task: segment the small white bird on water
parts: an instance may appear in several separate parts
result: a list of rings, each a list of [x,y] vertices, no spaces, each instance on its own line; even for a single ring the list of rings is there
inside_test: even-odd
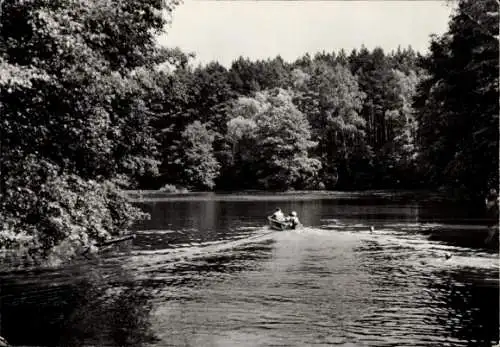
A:
[[[375,230],[374,226],[370,226],[370,233],[373,233]]]

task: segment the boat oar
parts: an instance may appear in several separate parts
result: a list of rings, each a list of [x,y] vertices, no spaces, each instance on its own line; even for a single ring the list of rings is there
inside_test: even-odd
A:
[[[104,241],[101,243],[96,246],[99,247],[100,247],[109,245],[125,241],[132,239],[135,239],[136,235],[134,234],[130,234],[132,235],[128,235],[121,237],[109,240]]]
[[[135,239],[136,235],[134,234],[130,234],[132,235],[127,235],[122,237],[116,238],[109,240],[103,241],[103,242],[96,245],[95,247],[101,247],[113,245],[113,244],[123,242],[131,239]],[[87,259],[87,253],[90,251],[92,246],[88,246],[82,253],[82,255],[84,255]]]

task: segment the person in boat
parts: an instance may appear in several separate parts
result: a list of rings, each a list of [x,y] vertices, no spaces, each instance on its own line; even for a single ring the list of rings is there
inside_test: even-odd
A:
[[[300,221],[298,217],[296,212],[294,211],[292,211],[287,218],[286,221],[290,223],[293,229],[300,225]]]
[[[496,189],[491,189],[488,194],[485,200],[486,207],[489,221],[488,226],[488,235],[485,240],[485,244],[491,242],[493,238],[498,232],[499,207],[498,202],[499,198]]]
[[[485,200],[486,206],[489,211],[492,211],[493,214],[498,214],[498,200],[499,198],[496,189],[490,189],[489,193],[486,198]],[[496,208],[496,212],[495,210]]]
[[[285,217],[283,213],[280,208],[277,208],[271,216],[272,219],[277,221],[280,222],[281,222],[285,221]]]

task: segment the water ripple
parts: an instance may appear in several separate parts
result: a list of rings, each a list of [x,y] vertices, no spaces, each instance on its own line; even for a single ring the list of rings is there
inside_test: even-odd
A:
[[[498,253],[482,247],[474,248],[450,242],[432,235],[470,230],[481,232],[482,228],[474,224],[447,224],[434,221],[418,221],[418,207],[413,202],[406,206],[372,204],[356,205],[324,205],[326,200],[306,197],[287,202],[290,195],[281,195],[275,199],[263,198],[250,204],[246,196],[227,196],[215,201],[203,198],[201,202],[190,195],[152,206],[152,218],[139,229],[133,245],[128,251],[111,253],[105,258],[86,267],[78,265],[72,270],[3,274],[2,300],[17,309],[23,305],[37,306],[42,301],[56,305],[60,303],[64,286],[85,276],[88,268],[99,269],[101,281],[114,288],[137,286],[146,292],[151,310],[148,320],[157,339],[151,346],[451,346],[490,345],[498,340],[499,274]],[[268,230],[262,217],[275,206],[274,200],[298,211],[307,226],[299,230],[280,232]],[[123,311],[138,312],[145,306],[135,307],[124,304]],[[193,209],[188,213],[182,207]],[[112,328],[105,326],[103,332]]]

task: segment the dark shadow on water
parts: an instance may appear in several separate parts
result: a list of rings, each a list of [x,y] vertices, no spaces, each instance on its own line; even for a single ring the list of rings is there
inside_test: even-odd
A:
[[[467,346],[491,346],[499,342],[499,307],[500,307],[498,282],[493,283],[487,279],[498,278],[498,272],[472,271],[462,270],[444,270],[433,273],[438,276],[439,280],[429,282],[428,286],[442,308],[448,310],[448,316],[435,316],[437,323],[445,327],[451,337],[467,342]]]
[[[492,253],[498,253],[498,249],[499,245],[498,234],[488,243],[485,241],[489,235],[486,227],[480,230],[468,229],[467,228],[458,230],[452,227],[442,227],[437,230],[433,229],[426,230],[421,232],[428,235],[429,240],[443,242],[451,246],[466,247],[483,250]]]
[[[497,269],[491,269],[462,267],[458,268],[447,266],[444,259],[440,269],[438,261],[422,271],[421,264],[412,258],[417,254],[411,249],[396,245],[389,247],[383,247],[377,241],[365,241],[362,245],[356,248],[358,258],[370,275],[370,282],[376,285],[379,291],[387,294],[392,298],[388,307],[386,302],[376,303],[382,309],[394,306],[421,308],[427,331],[432,331],[432,336],[437,336],[457,342],[447,345],[466,346],[491,346],[499,342],[499,328],[500,294],[498,277],[499,273]],[[399,325],[405,321],[402,314]],[[436,341],[430,345],[440,345]]]
[[[15,279],[1,280],[0,293],[1,334],[13,345],[74,347],[84,345],[111,346],[141,346],[156,339],[151,330],[149,319],[151,308],[149,294],[139,287],[132,285],[118,287],[112,286],[108,280],[103,279],[98,270],[87,269],[87,274],[73,281],[60,278],[52,282],[45,281],[26,283]],[[122,282],[123,278],[117,281]]]

